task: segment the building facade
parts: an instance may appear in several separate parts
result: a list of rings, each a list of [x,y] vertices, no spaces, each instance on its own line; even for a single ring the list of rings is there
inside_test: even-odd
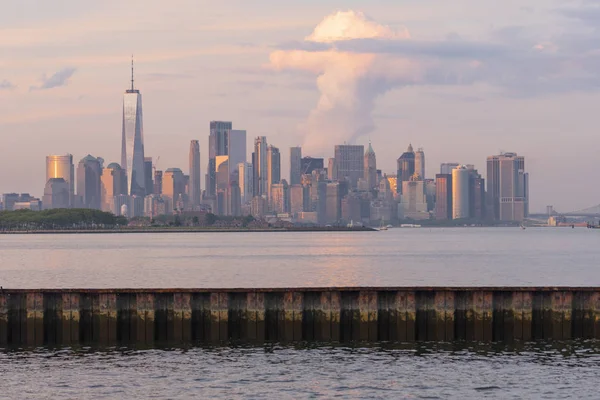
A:
[[[290,147],[290,185],[301,185],[302,167],[301,163],[302,157],[302,151],[301,147]]]
[[[364,163],[364,145],[336,145],[334,149],[335,158],[336,178],[337,181],[348,181],[351,189],[355,189],[357,186],[358,180],[363,177],[365,168]]]
[[[88,154],[88,155],[79,161],[77,169],[77,207],[95,209],[101,209],[101,177],[102,173],[99,160],[98,159]]]
[[[370,142],[368,148],[364,156],[364,178],[366,182],[368,190],[372,190],[374,188],[378,186],[377,176],[376,155],[374,151]]]
[[[253,167],[253,181],[254,197],[259,196],[267,196],[268,188],[268,174],[267,172],[268,168],[267,141],[265,136],[255,138],[252,163]]]
[[[200,146],[198,140],[191,140],[189,152],[189,191],[188,195],[190,208],[194,209],[200,205],[201,201],[201,173]]]
[[[134,195],[144,197],[146,194],[145,184],[146,186],[144,159],[145,161],[144,150],[142,96],[140,92],[134,88],[133,73],[133,62],[132,65],[132,71],[131,88],[126,91],[123,98],[122,144],[121,159],[121,167],[125,170],[128,182],[127,193],[130,197]]]
[[[280,183],[281,179],[281,157],[279,149],[275,146],[269,145],[267,151],[267,197],[269,197],[271,192],[271,188],[273,184]]]
[[[74,170],[73,157],[70,153],[66,155],[50,155],[46,157],[46,183],[51,179],[62,178],[67,184],[69,188],[69,201],[66,208],[73,207],[75,202],[75,175]]]
[[[529,177],[525,170],[525,161],[523,156],[519,156],[515,153],[503,153],[505,154],[487,157],[487,194],[490,204],[490,209],[493,213],[494,219],[502,221],[521,221],[528,216],[528,183]]]
[[[406,152],[405,152],[398,158],[397,163],[397,187],[398,193],[402,194],[401,193],[403,187],[401,182],[409,181],[415,172],[415,154],[412,145],[409,145]]]
[[[463,166],[459,166],[452,171],[452,219],[465,219],[470,217],[469,194],[469,183],[470,177],[469,170]]]
[[[452,219],[452,174],[436,174],[436,188],[435,211],[435,218],[438,220],[445,220]]]

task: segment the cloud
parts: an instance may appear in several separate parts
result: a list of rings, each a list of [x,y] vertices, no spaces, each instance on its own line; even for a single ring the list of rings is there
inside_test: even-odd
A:
[[[300,127],[304,137],[304,145],[311,154],[324,153],[336,144],[355,141],[375,128],[373,114],[377,99],[390,90],[407,86],[474,85],[500,89],[497,94],[512,97],[529,97],[577,91],[600,91],[600,31],[588,32],[572,31],[569,35],[540,37],[532,30],[517,26],[504,27],[493,31],[486,41],[468,41],[456,33],[449,34],[442,40],[422,40],[412,37],[405,28],[396,30],[373,21],[360,12],[346,11],[328,15],[304,40],[283,42],[270,53],[269,67],[277,71],[291,71],[315,75],[320,96],[316,106],[311,110],[305,123]],[[570,18],[596,19],[596,14],[563,9],[562,13]],[[473,96],[478,102],[481,96]]]
[[[11,82],[5,79],[1,81],[0,82],[0,90],[11,90],[17,87],[16,86]]]
[[[60,70],[49,77],[45,75],[41,78],[42,84],[38,86],[34,86],[30,87],[30,90],[41,90],[54,88],[68,85],[69,80],[76,70],[75,68],[68,67]]]

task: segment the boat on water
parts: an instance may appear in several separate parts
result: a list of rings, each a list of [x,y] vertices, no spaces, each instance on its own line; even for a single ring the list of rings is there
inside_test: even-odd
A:
[[[423,226],[416,224],[401,224],[400,227],[403,228],[420,228]]]

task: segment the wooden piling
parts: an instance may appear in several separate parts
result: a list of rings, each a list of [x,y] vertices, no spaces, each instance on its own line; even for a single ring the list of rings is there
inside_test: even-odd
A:
[[[200,290],[6,290],[0,292],[0,346],[13,345],[23,346],[91,344],[112,345],[117,343],[150,345],[154,344],[223,343],[230,340],[255,343],[309,341],[335,342],[370,341],[409,342],[413,340],[447,342],[456,340],[509,342],[513,341],[587,339],[600,338],[600,288],[310,288],[306,289]]]

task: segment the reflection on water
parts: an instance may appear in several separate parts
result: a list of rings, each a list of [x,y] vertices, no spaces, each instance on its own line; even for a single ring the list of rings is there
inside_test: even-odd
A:
[[[0,285],[13,288],[71,288],[168,287],[191,288],[346,286],[507,286],[556,285],[575,286],[600,285],[598,231],[585,229],[456,228],[452,229],[393,229],[383,232],[210,233],[63,235],[0,235]]]
[[[600,364],[600,341],[569,341],[530,343],[514,346],[488,344],[470,345],[457,343],[449,344],[386,345],[355,347],[301,345],[290,347],[283,346],[158,349],[113,348],[39,349],[28,351],[7,350],[0,353],[1,396],[9,398],[40,397],[57,398],[190,398],[194,397],[213,398],[313,398],[317,397],[372,398],[553,398],[597,398],[597,369]]]

